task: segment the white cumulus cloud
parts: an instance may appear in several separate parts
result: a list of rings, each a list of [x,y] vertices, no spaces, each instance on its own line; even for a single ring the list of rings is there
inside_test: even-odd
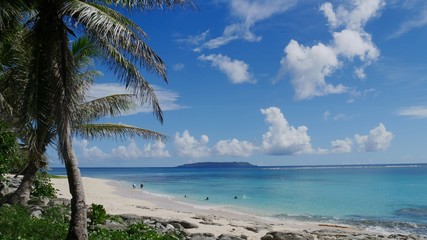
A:
[[[266,109],[261,109],[261,113],[265,115],[265,121],[270,124],[268,132],[263,134],[263,140],[262,147],[263,151],[267,154],[274,155],[291,155],[296,154],[309,153],[313,152],[312,147],[310,141],[310,137],[307,133],[308,129],[306,126],[300,126],[296,128],[288,123],[284,116],[279,108],[271,107]]]
[[[101,149],[96,146],[89,147],[89,141],[86,139],[79,140],[77,139],[73,139],[73,142],[75,146],[79,149],[80,149],[81,153],[82,154],[84,159],[93,160],[95,161],[107,159],[109,156],[108,154],[104,153]]]
[[[242,157],[248,157],[252,155],[258,148],[253,144],[247,141],[240,141],[234,138],[230,140],[221,140],[216,143],[214,147],[215,152],[219,155],[223,156]]]
[[[335,140],[331,142],[332,149],[331,150],[332,153],[348,153],[352,151],[353,140],[349,138],[345,138],[347,139],[339,140]]]
[[[159,158],[170,157],[169,151],[165,149],[165,143],[158,141],[154,143],[150,143],[144,144],[141,148],[134,140],[130,140],[132,141],[126,146],[121,145],[116,148],[112,148],[112,156],[119,159],[128,160],[136,160],[144,158]]]
[[[182,134],[182,136],[179,132],[176,133],[174,138],[175,150],[179,156],[186,157],[197,158],[201,158],[210,156],[211,152],[211,150],[208,146],[209,139],[207,135],[202,135],[199,140],[190,135],[189,131],[185,130]]]
[[[359,150],[362,151],[367,152],[380,151],[386,150],[390,145],[393,138],[394,137],[392,132],[387,131],[385,127],[381,122],[379,126],[373,129],[369,132],[369,135],[360,135],[356,134],[354,138],[359,147]]]
[[[339,84],[335,86],[327,83],[326,78],[332,75],[334,71],[343,67],[346,62],[352,62],[356,59],[360,60],[360,65],[354,67],[354,73],[356,77],[362,79],[366,77],[365,68],[380,57],[380,52],[372,41],[371,35],[364,30],[365,23],[378,15],[380,10],[385,4],[383,0],[373,0],[369,1],[359,0],[353,0],[339,5],[335,10],[331,3],[327,2],[321,5],[320,9],[324,14],[332,30],[332,42],[328,44],[319,43],[311,47],[302,45],[295,40],[290,41],[284,50],[285,55],[281,61],[281,68],[277,78],[280,79],[286,74],[290,75],[292,84],[296,92],[294,97],[298,100],[310,99],[314,97],[347,92],[349,89],[343,85]]]
[[[341,55],[351,60],[355,57],[361,58],[359,59],[364,62],[369,63],[377,59],[380,55],[379,51],[373,43],[371,39],[371,35],[364,32],[357,31],[353,30],[346,29],[340,32],[336,32],[333,34],[335,46],[335,52],[339,55]]]
[[[320,10],[323,11],[329,22],[331,27],[335,28],[341,26],[351,29],[358,29],[362,30],[365,24],[371,19],[379,15],[379,10],[385,6],[385,0],[350,0],[338,6],[335,12],[331,3],[327,2],[321,5]]]
[[[203,61],[207,61],[211,62],[212,66],[218,68],[222,72],[227,75],[228,79],[233,83],[237,84],[244,83],[254,83],[255,81],[249,72],[249,65],[243,61],[229,58],[230,57],[220,54],[212,54],[208,55],[201,55],[198,59]]]
[[[295,99],[300,100],[309,99],[318,96],[322,96],[331,94],[344,93],[347,89],[342,85],[335,86],[327,83],[325,79],[326,77],[331,75],[335,69],[337,69],[340,65],[336,54],[332,48],[320,43],[312,47],[306,47],[299,44],[296,40],[291,40],[284,50],[286,56],[281,60],[281,64],[286,71],[289,71],[292,79],[291,82],[295,90]]]

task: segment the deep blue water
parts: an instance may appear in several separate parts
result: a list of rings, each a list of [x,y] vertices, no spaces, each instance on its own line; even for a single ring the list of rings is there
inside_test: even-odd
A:
[[[328,222],[352,224],[360,226],[384,228],[388,231],[407,232],[427,235],[427,165],[417,164],[418,165],[368,166],[358,166],[296,167],[226,168],[81,168],[82,176],[119,180],[128,182],[130,188],[133,183],[138,185],[144,182],[144,189],[151,192],[166,194],[172,196],[177,200],[200,204],[218,205],[247,210],[263,215],[279,218],[294,218],[302,220],[315,220]],[[64,169],[51,169],[52,174],[65,174]],[[209,201],[205,201],[205,197],[209,197]]]

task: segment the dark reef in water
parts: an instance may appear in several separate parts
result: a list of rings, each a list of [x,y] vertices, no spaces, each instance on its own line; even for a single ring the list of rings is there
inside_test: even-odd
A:
[[[182,168],[257,168],[258,166],[251,164],[247,162],[199,162],[197,163],[185,164],[177,166],[177,167]]]

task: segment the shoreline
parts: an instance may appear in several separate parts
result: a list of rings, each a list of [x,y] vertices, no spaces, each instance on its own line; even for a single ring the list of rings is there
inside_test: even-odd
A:
[[[187,229],[191,233],[211,233],[217,236],[222,234],[243,235],[247,236],[249,240],[260,239],[271,231],[308,232],[327,230],[333,230],[349,232],[360,234],[388,234],[388,233],[372,231],[345,224],[331,224],[323,222],[314,222],[289,219],[274,219],[232,209],[224,208],[220,206],[208,206],[198,205],[177,201],[170,197],[160,195],[147,192],[138,188],[135,189],[124,187],[124,182],[114,180],[85,177],[82,177],[83,181],[87,205],[94,203],[103,205],[108,214],[114,215],[125,214],[134,214],[146,217],[153,217],[171,220],[183,220],[197,225],[199,228]],[[66,178],[55,178],[50,180],[57,191],[58,197],[71,199],[68,187],[68,182]]]

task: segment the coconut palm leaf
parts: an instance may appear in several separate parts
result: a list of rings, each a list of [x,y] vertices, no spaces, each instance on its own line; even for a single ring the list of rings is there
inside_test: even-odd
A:
[[[133,29],[135,28],[132,22],[125,17],[119,18],[119,13],[109,10],[102,6],[87,3],[75,0],[70,2],[64,10],[64,13],[74,17],[76,21],[82,24],[93,43],[102,50],[105,57],[104,59],[113,71],[125,85],[129,89],[140,98],[142,104],[149,104],[152,108],[154,114],[160,122],[163,122],[163,114],[161,110],[159,102],[153,90],[147,81],[142,76],[133,62],[137,62],[148,70],[157,73],[166,81],[166,68],[163,62],[158,55],[156,55],[152,49],[148,47],[142,39],[146,36],[138,30],[134,33]]]
[[[107,40],[119,50],[127,53],[132,60],[138,63],[147,70],[157,74],[166,80],[166,67],[162,60],[143,40],[147,35],[133,31],[132,27],[136,24],[129,25],[130,20],[124,17],[118,18],[119,13],[113,13],[113,10],[106,11],[106,8],[100,5],[88,3],[81,1],[75,0],[70,2],[64,9],[64,14],[71,16],[75,19],[75,21],[83,25],[88,35],[94,38]],[[120,20],[127,19],[124,21]]]
[[[79,114],[78,122],[83,123],[92,122],[101,118],[108,116],[112,117],[121,115],[126,112],[135,108],[136,106],[135,101],[134,103],[135,97],[133,94],[115,94],[99,98],[80,104],[79,108],[76,114]]]
[[[125,87],[133,92],[137,96],[138,96],[141,102],[141,106],[147,104],[152,107],[153,113],[160,122],[163,123],[163,113],[161,109],[159,101],[153,89],[150,85],[140,73],[135,65],[132,64],[126,57],[116,50],[113,46],[100,39],[99,44],[105,44],[104,46],[113,60],[109,62],[110,68],[118,75],[120,80],[125,83]]]
[[[175,6],[180,6],[187,5],[191,7],[196,7],[191,1],[185,0],[113,0],[99,0],[95,2],[97,2],[108,5],[112,5],[121,7],[125,9],[132,10],[139,10],[146,11],[144,10],[163,9],[167,8],[169,9]]]
[[[74,59],[75,65],[79,72],[79,74],[81,74],[88,71],[88,68],[90,68],[94,66],[94,57],[96,57],[101,56],[100,52],[96,47],[96,46],[91,43],[89,37],[85,36],[82,36],[72,42],[71,47],[71,49],[72,55]],[[102,73],[96,71],[95,75],[92,76],[94,77],[83,77],[84,79],[92,81],[96,76],[101,74]]]
[[[149,130],[128,125],[123,124],[105,123],[100,124],[85,124],[73,126],[75,133],[83,137],[92,139],[95,138],[107,138],[105,137],[123,140],[124,138],[133,137],[141,137],[145,139],[148,139],[164,141],[168,138],[165,135]]]

